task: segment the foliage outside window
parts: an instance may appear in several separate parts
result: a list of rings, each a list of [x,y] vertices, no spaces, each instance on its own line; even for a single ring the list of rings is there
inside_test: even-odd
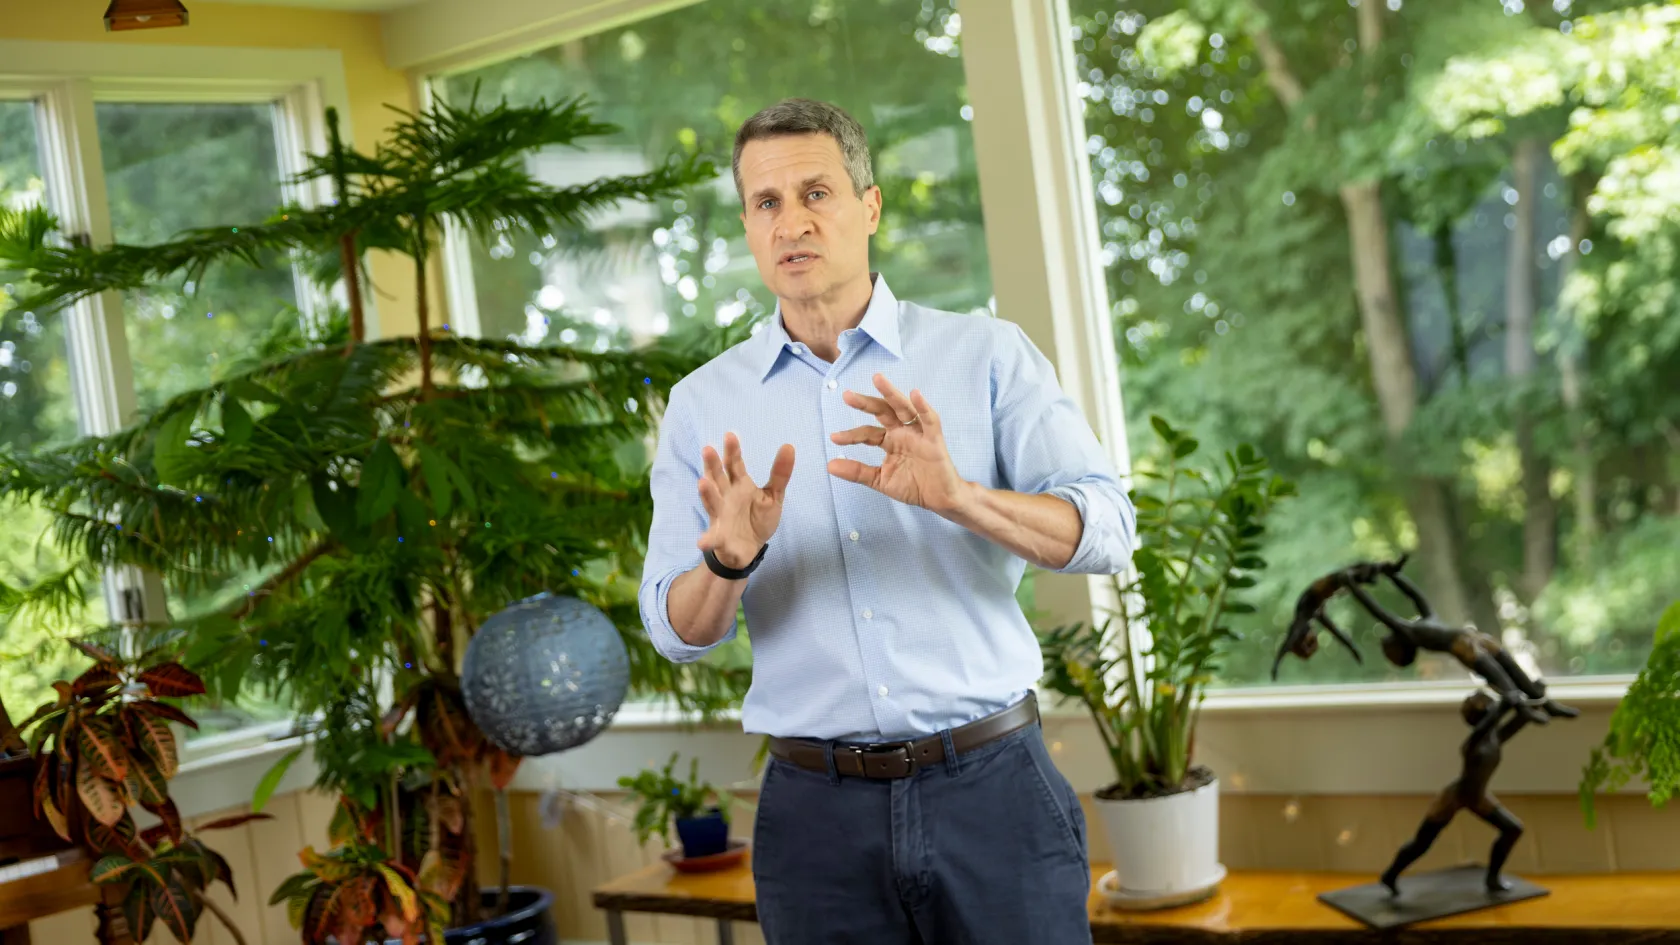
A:
[[[1415,572],[1444,614],[1498,634],[1530,671],[1552,676],[1629,673],[1642,664],[1680,564],[1680,325],[1673,287],[1679,214],[1671,181],[1680,162],[1680,135],[1670,113],[1680,101],[1680,10],[1669,4],[1399,2],[1343,4],[1073,0],[1076,93],[1083,105],[1131,430],[1150,412],[1170,416],[1215,451],[1252,441],[1302,494],[1278,512],[1263,552],[1269,563],[1223,672],[1224,685],[1261,683],[1293,599],[1316,576],[1358,559],[1381,559],[1414,548]],[[1439,660],[1399,672],[1380,660],[1357,664],[1334,651],[1284,669],[1287,683],[1463,678]],[[1368,652],[1380,631],[1343,617]]]
[[[187,229],[257,217],[282,200],[274,104],[98,102],[94,111],[106,187],[88,197],[106,202],[115,241],[131,243],[159,243]],[[255,351],[273,328],[298,319],[292,270],[281,257],[272,257],[267,266],[210,270],[201,286],[178,279],[121,294],[122,319],[135,399],[142,410],[155,409],[177,394],[222,376]],[[8,312],[9,299],[27,294],[27,287],[0,275],[0,445],[19,454],[75,439],[77,424],[63,318],[54,313]],[[0,698],[24,706],[50,698],[49,684],[85,661],[60,639],[106,622],[99,585],[83,583],[66,591],[87,600],[79,611],[30,609],[17,613],[0,598]],[[45,189],[33,101],[0,102],[0,202],[14,208],[41,204]],[[0,543],[0,583],[15,590],[70,570],[40,538],[51,517],[31,508],[7,508],[8,528]],[[281,720],[293,714],[283,698],[263,697],[246,687],[235,701],[193,705],[201,725],[189,738],[225,732],[255,722]],[[216,609],[248,590],[252,574],[208,574],[194,587],[167,587],[170,617],[184,620]],[[82,386],[91,390],[110,379],[93,375],[106,361],[78,366]]]
[[[0,530],[0,699],[22,718],[29,708],[54,699],[52,681],[73,677],[89,660],[56,641],[78,627],[103,621],[103,605],[97,585],[78,589],[87,606],[70,620],[6,620],[6,600],[11,590],[63,571],[66,563],[38,539],[52,518],[32,504],[4,503],[0,508],[5,527]],[[78,431],[62,319],[41,313],[13,310],[12,300],[26,293],[18,274],[0,268],[0,450],[24,451],[73,439]],[[23,208],[42,204],[46,200],[33,102],[0,100],[0,207]]]
[[[283,198],[275,128],[276,108],[268,103],[147,103],[100,102],[95,109],[114,240],[141,245],[164,242],[189,229],[263,218]],[[268,251],[263,267],[212,267],[199,285],[180,279],[123,293],[123,319],[140,410],[152,411],[176,395],[223,377],[251,355],[262,338],[283,321],[299,319],[292,270],[282,256]],[[168,587],[169,616],[182,621],[219,610],[261,581],[256,571],[212,575],[196,587]],[[203,736],[228,731],[246,724],[291,718],[290,706],[280,694],[261,694],[246,686],[236,702],[195,707]]]

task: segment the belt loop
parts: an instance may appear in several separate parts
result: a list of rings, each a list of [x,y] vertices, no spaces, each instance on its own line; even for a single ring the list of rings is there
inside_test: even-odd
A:
[[[824,757],[831,785],[840,785],[840,778],[835,760],[835,744],[832,740],[824,741]]]
[[[954,741],[951,730],[947,728],[939,732],[944,751],[947,773],[949,777],[958,777],[961,773],[961,763],[954,745]]]

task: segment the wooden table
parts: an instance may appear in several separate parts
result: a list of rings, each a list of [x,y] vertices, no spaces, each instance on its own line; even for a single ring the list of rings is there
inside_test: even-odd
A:
[[[1374,932],[1316,900],[1319,893],[1375,880],[1373,876],[1337,873],[1255,872],[1230,874],[1215,897],[1199,904],[1155,912],[1130,913],[1111,910],[1094,886],[1109,866],[1093,864],[1093,893],[1089,908],[1095,943],[1210,943],[1253,945],[1369,943],[1373,938],[1410,945],[1551,945],[1590,945],[1680,945],[1680,873],[1661,873],[1537,876],[1532,879],[1550,891],[1545,897],[1416,925],[1387,934]],[[610,881],[593,890],[593,905],[605,911],[612,945],[627,945],[622,914],[633,911],[715,919],[720,945],[732,945],[731,921],[757,922],[750,862],[739,866],[712,873],[683,874],[661,862]]]

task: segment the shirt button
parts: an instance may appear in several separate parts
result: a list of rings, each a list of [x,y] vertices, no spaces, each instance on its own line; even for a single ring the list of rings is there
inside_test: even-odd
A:
[[[859,540],[860,536],[858,531],[852,530],[849,534],[849,539],[855,542]]]
[[[866,620],[871,619],[873,615],[871,609],[867,609],[863,610],[862,615]]]
[[[837,381],[830,379],[826,383],[827,389],[834,390],[837,386]]]
[[[889,694],[889,690],[887,686],[883,685],[878,687],[878,692],[880,696],[884,697]]]

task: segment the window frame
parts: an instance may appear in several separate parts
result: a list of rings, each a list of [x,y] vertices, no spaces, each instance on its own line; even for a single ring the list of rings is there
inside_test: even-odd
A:
[[[1084,118],[1073,92],[1074,56],[1068,42],[1072,23],[1067,0],[964,0],[965,66],[969,67],[970,97],[978,113],[990,113],[995,131],[985,135],[977,122],[975,144],[994,283],[1002,283],[1009,268],[999,261],[1045,256],[1051,238],[1063,262],[1018,279],[1017,319],[1056,365],[1065,386],[1086,411],[1128,483],[1130,466],[1117,358],[1097,359],[1090,352],[1114,349],[1093,185],[1084,149]],[[435,102],[442,78],[583,36],[592,35],[695,5],[693,0],[610,0],[566,13],[526,11],[524,22],[500,23],[497,43],[476,46],[470,35],[445,28],[444,12],[415,9],[394,12],[386,18],[390,31],[403,37],[399,66],[409,66],[425,103]],[[1384,684],[1283,686],[1209,691],[1203,708],[1212,718],[1239,712],[1369,710],[1436,707],[1443,703],[1441,684],[1417,681]],[[462,234],[450,232],[442,264],[451,320],[464,333],[475,333],[479,325],[470,256]],[[1057,579],[1052,607],[1080,619],[1101,619],[1113,596],[1106,580],[1039,574],[1041,584]],[[1548,689],[1562,701],[1598,705],[1617,700],[1635,676],[1631,674],[1548,679]],[[970,66],[971,40],[989,60],[981,71]],[[663,724],[668,712],[654,708],[646,724]],[[1455,712],[1466,683],[1451,685]],[[1001,307],[1006,288],[995,284]]]
[[[0,40],[0,61],[8,62],[8,74],[0,79],[0,99],[32,101],[48,203],[70,231],[88,234],[97,246],[111,243],[113,235],[96,119],[96,106],[109,102],[269,104],[282,181],[304,169],[307,153],[323,151],[327,142],[324,109],[332,106],[344,117],[339,134],[348,144],[353,138],[342,59],[338,51],[135,46],[88,43]],[[82,435],[109,435],[133,421],[138,406],[120,293],[107,292],[79,301],[63,314],[78,428]],[[184,770],[199,770],[220,756],[238,758],[288,737],[293,721],[258,723],[190,742],[177,732]],[[115,622],[165,612],[162,580],[136,567],[108,568],[101,583],[109,614]],[[283,184],[283,198],[317,206],[331,195],[324,181],[301,185]],[[327,300],[294,269],[299,310],[308,318]]]

